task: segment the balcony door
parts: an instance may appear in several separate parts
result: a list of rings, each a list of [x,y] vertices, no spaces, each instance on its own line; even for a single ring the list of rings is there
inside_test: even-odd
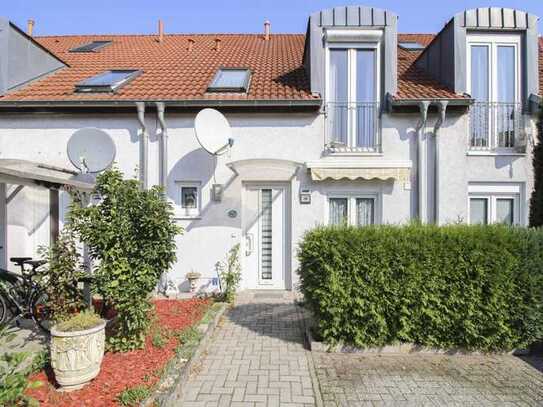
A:
[[[474,34],[469,36],[468,59],[468,91],[475,100],[470,112],[470,147],[478,149],[515,148],[515,139],[520,130],[522,113],[520,103],[521,98],[520,85],[520,37],[512,35],[478,35]]]
[[[328,141],[336,146],[363,151],[375,151],[379,146],[377,121],[378,123],[379,107],[378,101],[379,87],[378,75],[379,69],[379,47],[363,47],[359,48],[331,47],[327,49],[327,64],[328,68],[326,104]]]

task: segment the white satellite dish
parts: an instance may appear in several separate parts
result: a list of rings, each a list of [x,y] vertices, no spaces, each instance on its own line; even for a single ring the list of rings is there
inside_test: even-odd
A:
[[[194,125],[197,139],[201,146],[209,153],[213,155],[220,155],[227,151],[227,148],[233,146],[232,132],[231,128],[225,116],[215,109],[207,108],[200,111],[196,116]]]
[[[111,165],[116,155],[116,149],[113,141],[109,135],[104,131],[96,128],[84,128],[74,132],[68,142],[67,149],[67,153],[71,163],[83,173],[96,173],[102,171]]]

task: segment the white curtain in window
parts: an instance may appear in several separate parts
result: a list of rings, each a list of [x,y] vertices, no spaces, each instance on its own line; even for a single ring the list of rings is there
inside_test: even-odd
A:
[[[485,198],[470,198],[470,224],[487,224],[488,218],[488,200]]]
[[[490,122],[489,107],[488,102],[490,101],[489,80],[489,47],[481,45],[472,45],[471,50],[471,95],[476,101],[482,103],[476,103],[470,108],[471,124],[471,144],[475,147],[489,147],[488,137]]]
[[[330,198],[329,203],[329,223],[333,225],[338,225],[347,223],[348,209],[348,202],[347,198]]]
[[[356,51],[356,77],[357,81],[356,102],[357,138],[357,146],[371,148],[375,146],[375,124],[377,112],[377,108],[374,103],[376,99],[375,91],[376,83],[375,61],[376,50],[371,50],[361,49]]]
[[[330,130],[332,132],[331,137],[332,140],[346,144],[347,143],[348,123],[348,108],[347,104],[348,98],[348,54],[346,49],[332,49],[330,52],[330,73],[329,77],[330,81],[329,88],[330,93],[328,100],[330,103],[328,107],[328,114],[331,125]]]
[[[513,225],[514,219],[514,200],[509,198],[505,199],[501,198],[496,200],[496,222],[509,225]]]
[[[356,198],[356,217],[358,226],[365,226],[369,225],[374,224],[374,198]]]

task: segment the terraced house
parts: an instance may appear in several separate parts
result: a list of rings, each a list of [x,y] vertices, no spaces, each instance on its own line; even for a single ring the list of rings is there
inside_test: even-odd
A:
[[[115,164],[128,176],[137,175],[145,186],[162,184],[186,233],[178,238],[179,261],[168,277],[181,290],[187,289],[186,272],[200,272],[202,289],[214,289],[217,283],[215,265],[236,242],[242,244],[243,288],[296,289],[296,246],[304,232],[316,225],[346,223],[362,226],[380,223],[404,223],[414,219],[441,224],[453,222],[526,224],[533,181],[531,152],[536,141],[536,116],[541,100],[543,41],[537,33],[537,17],[523,11],[503,8],[481,8],[458,12],[438,34],[398,34],[398,18],[393,12],[359,5],[317,11],[309,16],[306,34],[272,34],[269,22],[260,34],[165,34],[161,27],[157,35],[100,35],[32,37],[5,19],[0,20],[0,228],[1,263],[11,256],[35,255],[38,245],[48,243],[50,222],[58,215],[62,224],[69,198],[67,192],[52,192],[38,186],[48,184],[41,177],[20,188],[21,167],[70,177],[74,169],[67,156],[67,141],[79,129],[94,128],[105,132],[115,141]],[[202,150],[194,133],[194,117],[202,108],[220,109],[232,126],[234,143],[227,153],[216,157]]]

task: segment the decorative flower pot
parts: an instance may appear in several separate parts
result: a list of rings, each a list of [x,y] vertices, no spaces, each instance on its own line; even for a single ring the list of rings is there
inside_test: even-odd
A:
[[[190,284],[191,293],[192,292],[194,292],[196,290],[197,286],[197,282],[198,280],[201,276],[201,274],[196,272],[188,272],[186,276]]]
[[[104,353],[105,339],[105,331],[106,321],[97,326],[88,330],[69,332],[58,331],[55,326],[51,330],[51,362],[55,375],[56,380],[63,391],[70,391],[78,389],[82,387],[98,375],[103,357]]]

